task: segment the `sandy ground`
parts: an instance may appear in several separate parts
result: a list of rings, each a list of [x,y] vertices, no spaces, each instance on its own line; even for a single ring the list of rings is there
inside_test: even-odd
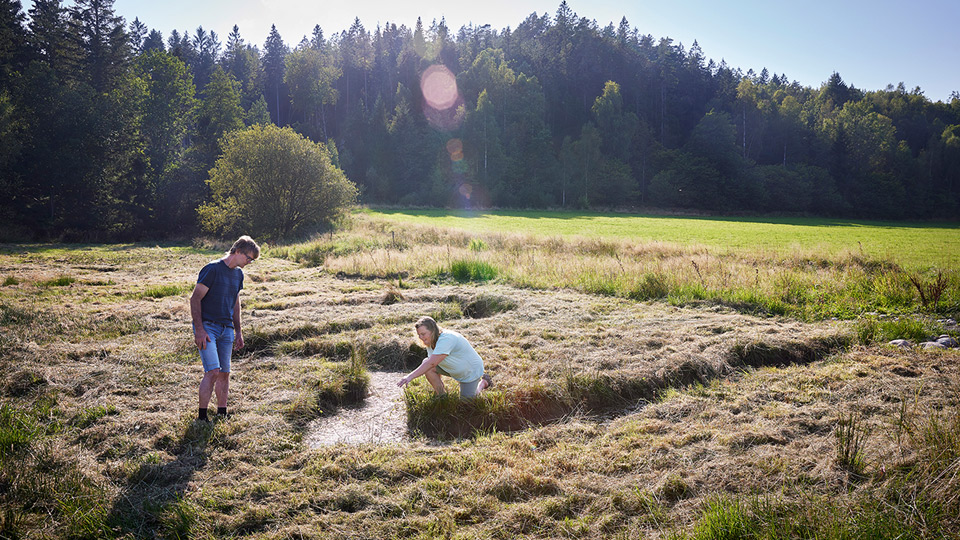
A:
[[[314,448],[341,443],[352,444],[370,443],[389,444],[404,442],[408,439],[406,428],[406,412],[401,389],[395,384],[405,374],[398,372],[388,372],[374,371],[370,373],[369,395],[362,404],[340,408],[335,415],[318,418],[310,423],[304,440],[307,447]]]

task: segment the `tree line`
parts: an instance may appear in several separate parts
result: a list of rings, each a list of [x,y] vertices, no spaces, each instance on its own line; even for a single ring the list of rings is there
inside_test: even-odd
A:
[[[954,92],[949,103],[930,101],[918,87],[908,92],[903,84],[869,92],[847,85],[837,72],[816,89],[766,70],[745,72],[707,58],[696,42],[688,48],[670,39],[643,35],[626,20],[604,26],[574,13],[564,1],[553,15],[533,13],[511,30],[470,25],[453,32],[443,20],[409,27],[388,23],[369,31],[358,19],[347,29],[326,37],[320,25],[291,47],[273,26],[262,47],[247,40],[236,25],[226,39],[203,29],[164,36],[136,19],[129,23],[114,13],[112,0],[35,0],[26,12],[18,0],[0,0],[0,190],[0,223],[13,235],[67,238],[192,235],[200,223],[197,210],[212,199],[207,180],[232,131],[269,123],[289,128],[329,149],[333,162],[360,188],[360,200],[366,203],[460,207],[565,208],[657,208],[726,213],[793,213],[872,218],[955,218],[960,201],[960,94]]]

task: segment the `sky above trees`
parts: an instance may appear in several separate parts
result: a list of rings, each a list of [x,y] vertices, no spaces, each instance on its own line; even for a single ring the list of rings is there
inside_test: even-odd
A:
[[[580,16],[595,20],[601,27],[626,17],[631,26],[655,38],[668,37],[688,48],[696,39],[707,57],[746,70],[767,70],[815,88],[838,71],[847,83],[864,90],[877,90],[903,82],[909,91],[918,86],[931,101],[948,101],[952,91],[960,91],[960,72],[956,68],[955,24],[960,18],[960,3],[955,0],[919,0],[904,3],[892,0],[810,0],[801,3],[742,0],[731,3],[712,0],[568,0],[569,7]],[[464,25],[490,25],[495,29],[514,28],[532,13],[554,15],[560,0],[485,0],[481,1],[429,0],[363,0],[356,2],[296,0],[116,0],[115,12],[130,21],[135,18],[166,36],[174,29],[192,34],[198,26],[216,32],[223,43],[235,23],[247,42],[262,47],[273,23],[291,48],[318,23],[327,36],[348,29],[357,17],[369,31],[388,22],[412,28],[420,16],[425,26],[443,17],[454,32]]]

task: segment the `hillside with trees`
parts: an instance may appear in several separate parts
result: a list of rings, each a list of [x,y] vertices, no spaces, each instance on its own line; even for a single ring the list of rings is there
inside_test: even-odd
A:
[[[286,41],[274,27],[262,43],[236,28],[224,39],[202,27],[165,36],[139,22],[115,16],[112,0],[35,0],[26,11],[18,0],[0,0],[0,189],[0,224],[11,236],[65,239],[158,237],[193,234],[200,224],[197,209],[214,201],[208,179],[230,133],[252,125],[274,123],[324,145],[333,161],[360,190],[360,201],[369,204],[525,208],[651,208],[718,213],[789,213],[885,219],[954,219],[960,207],[960,93],[948,103],[930,101],[919,88],[857,89],[835,72],[817,89],[761,67],[744,72],[713,60],[698,46],[644,34],[625,20],[605,26],[573,12],[564,1],[553,15],[533,13],[514,28],[495,29],[487,25],[449,29],[443,20],[408,27],[389,23],[369,30],[358,19],[347,29],[327,35],[320,26],[296,43]],[[435,104],[425,84],[435,73],[450,99]]]

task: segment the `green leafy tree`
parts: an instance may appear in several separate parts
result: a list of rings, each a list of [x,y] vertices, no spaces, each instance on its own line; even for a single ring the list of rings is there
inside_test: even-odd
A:
[[[261,94],[258,99],[251,104],[244,116],[244,123],[247,127],[255,125],[265,125],[271,123],[269,109],[263,96]]]
[[[501,130],[495,107],[491,101],[488,92],[484,88],[477,99],[476,110],[468,116],[464,131],[465,135],[464,154],[475,182],[473,199],[489,205],[498,194],[498,190],[503,188],[499,182],[506,164],[506,155],[501,138]]]
[[[211,172],[209,183],[213,200],[199,209],[200,220],[205,231],[230,236],[245,230],[258,237],[277,239],[286,238],[335,219],[357,199],[357,187],[332,163],[331,153],[324,144],[312,142],[288,128],[281,128],[271,125],[258,125],[227,135],[224,145],[224,152]]]
[[[596,183],[596,177],[602,157],[601,147],[602,143],[600,133],[591,121],[583,125],[580,139],[573,144],[573,149],[578,169],[576,177],[582,184],[582,195],[578,200],[578,206],[586,208],[590,206],[595,197]]]
[[[147,94],[144,104],[144,120],[143,133],[147,140],[147,153],[154,173],[158,178],[169,168],[175,166],[183,151],[188,130],[193,120],[196,110],[195,88],[186,65],[177,58],[165,52],[153,50],[145,53],[135,62],[134,73],[146,82]]]
[[[704,159],[707,166],[715,170],[715,174],[706,175],[700,178],[692,177],[692,184],[687,187],[699,208],[721,210],[747,207],[757,201],[760,195],[757,191],[756,178],[743,174],[746,164],[738,152],[736,141],[736,129],[728,113],[711,110],[701,120],[694,129],[683,148],[686,152]]]
[[[602,149],[607,156],[617,159],[625,163],[630,161],[631,157],[630,152],[634,136],[638,127],[639,121],[636,115],[623,109],[623,102],[620,85],[613,81],[606,81],[601,95],[597,97],[591,109],[597,126],[602,135]]]
[[[188,230],[194,222],[193,210],[199,203],[204,190],[200,175],[188,173],[189,168],[184,160],[188,134],[195,119],[198,103],[195,97],[195,89],[189,69],[181,60],[166,52],[153,49],[143,53],[134,63],[134,73],[143,80],[146,86],[142,112],[143,116],[141,131],[145,139],[148,168],[147,173],[151,193],[147,203],[155,207],[153,229],[167,232]]]
[[[941,136],[943,156],[943,164],[940,174],[940,188],[937,195],[945,198],[952,210],[960,206],[960,125],[950,125],[945,128]]]
[[[210,81],[203,90],[203,98],[200,106],[198,122],[199,139],[197,143],[200,147],[210,158],[211,163],[221,152],[220,140],[229,132],[244,128],[244,112],[241,106],[239,83],[218,65],[210,76]]]
[[[304,124],[305,131],[315,138],[327,139],[325,115],[325,106],[335,104],[339,95],[333,84],[341,75],[340,69],[336,66],[332,57],[312,46],[298,48],[286,57],[286,66],[284,81],[289,90],[292,111],[297,119]]]

